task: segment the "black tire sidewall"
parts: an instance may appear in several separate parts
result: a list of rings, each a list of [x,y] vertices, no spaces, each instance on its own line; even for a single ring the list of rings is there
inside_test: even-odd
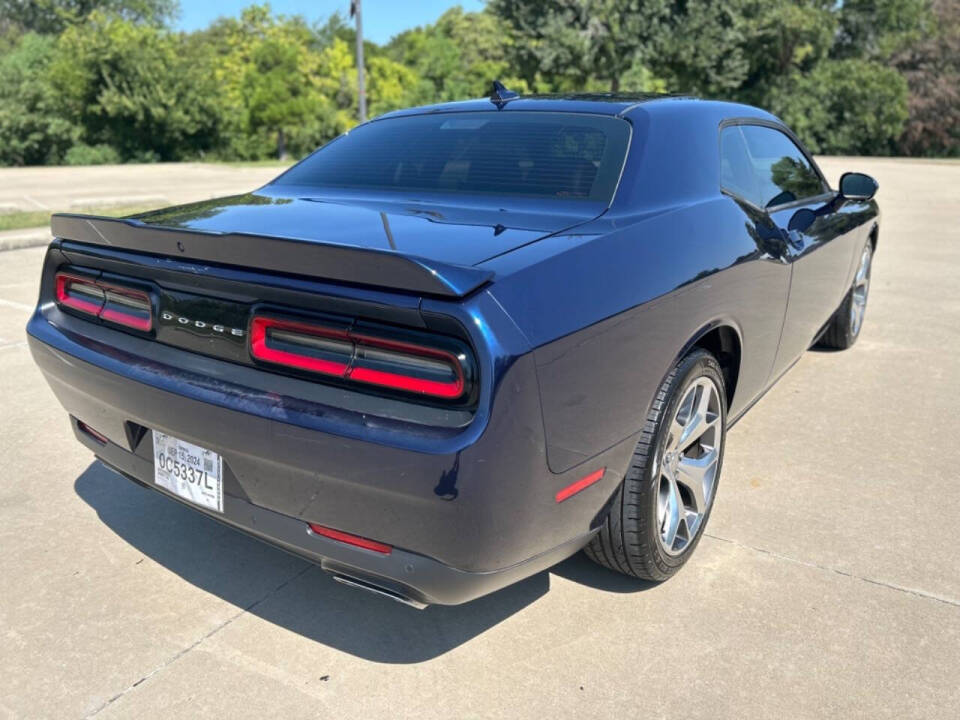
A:
[[[694,351],[679,363],[669,391],[669,399],[658,421],[653,454],[648,459],[641,478],[644,511],[650,515],[646,524],[648,537],[642,540],[651,549],[655,565],[666,576],[672,575],[683,565],[696,549],[710,518],[716,499],[721,475],[726,442],[727,401],[725,384],[721,368],[713,356],[705,351]],[[709,378],[716,384],[719,392],[721,412],[720,425],[720,451],[712,500],[696,535],[683,552],[677,555],[668,555],[661,545],[657,515],[657,498],[659,490],[659,472],[660,462],[667,440],[669,423],[676,413],[680,402],[689,386],[703,375]]]

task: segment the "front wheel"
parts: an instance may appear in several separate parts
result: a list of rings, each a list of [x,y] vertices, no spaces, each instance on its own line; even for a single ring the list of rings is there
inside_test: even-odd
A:
[[[837,349],[846,349],[853,345],[857,340],[864,321],[869,291],[873,249],[871,242],[867,242],[863,250],[853,284],[840,307],[831,319],[825,331],[816,344],[821,347]]]
[[[699,541],[712,509],[721,471],[726,419],[726,397],[722,370],[711,353],[698,349],[683,358],[662,383],[649,414],[630,466],[599,532],[585,549],[587,555],[597,563],[630,576],[657,581],[665,580],[677,572],[691,555]]]

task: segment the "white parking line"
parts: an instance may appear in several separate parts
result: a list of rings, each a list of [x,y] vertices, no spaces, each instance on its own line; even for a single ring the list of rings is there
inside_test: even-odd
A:
[[[7,300],[0,298],[0,306],[5,306],[14,308],[29,312],[33,312],[34,306],[29,305],[21,303],[14,301]]]
[[[34,204],[36,206],[40,209],[45,210],[51,209],[46,205],[28,195],[21,196],[30,203]]]

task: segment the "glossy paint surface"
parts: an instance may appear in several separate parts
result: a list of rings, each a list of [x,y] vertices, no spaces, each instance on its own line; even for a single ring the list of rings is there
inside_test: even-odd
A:
[[[811,344],[850,286],[854,262],[876,218],[876,204],[839,201],[832,194],[811,205],[815,220],[790,230],[790,218],[805,206],[772,213],[725,194],[720,188],[719,127],[730,120],[779,125],[769,113],[743,106],[691,100],[665,100],[639,104],[625,114],[644,141],[630,152],[619,191],[609,211],[594,221],[482,264],[498,277],[491,291],[535,346],[550,466],[555,472],[578,466],[605,448],[638,435],[658,386],[680,353],[705,332],[723,325],[735,333],[741,349],[735,389],[730,400],[731,418],[740,414]]]
[[[316,188],[284,185],[267,187],[247,195],[205,201],[137,216],[145,224],[158,227],[210,232],[236,232],[290,238],[318,243],[372,249],[455,264],[470,266],[596,216],[605,208],[595,203],[576,203],[571,207],[552,201],[520,201],[505,207],[487,198],[476,198],[470,206],[450,205],[450,199],[442,196],[401,198],[388,194],[358,196],[344,191],[321,191]]]
[[[136,219],[149,231],[210,233],[202,259],[174,251],[147,253],[143,248],[65,237],[48,255],[40,307],[29,324],[35,354],[63,406],[126,452],[149,457],[149,449],[132,441],[129,424],[162,430],[223,454],[227,493],[281,514],[382,542],[473,572],[501,569],[590,533],[623,476],[656,390],[677,359],[695,343],[721,336],[730,361],[729,417],[743,413],[813,341],[849,289],[858,256],[879,221],[875,201],[847,201],[833,193],[769,211],[722,191],[718,133],[730,121],[779,126],[775,117],[751,107],[681,98],[554,98],[511,100],[500,110],[484,99],[398,113],[556,111],[618,115],[632,126],[632,138],[621,181],[610,207],[532,199],[493,202],[488,198],[366,196],[269,185],[252,194],[157,211]],[[476,355],[478,392],[469,407],[444,408],[282,376],[243,364],[241,346],[212,351],[214,339],[167,324],[159,325],[156,341],[127,335],[63,312],[52,303],[56,270],[78,267],[159,284],[172,313],[243,328],[257,302],[281,306],[311,315],[334,314],[457,337]],[[484,272],[482,284],[451,297],[401,283],[388,286],[324,275],[325,267],[305,261],[276,273],[239,262],[230,239],[239,234],[250,244],[260,235],[296,239],[304,244],[359,248]],[[558,504],[557,493],[603,468],[601,479]]]

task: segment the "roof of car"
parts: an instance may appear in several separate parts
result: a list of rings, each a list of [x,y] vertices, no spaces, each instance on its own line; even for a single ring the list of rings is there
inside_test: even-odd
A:
[[[580,94],[555,94],[523,95],[504,100],[501,110],[525,110],[581,112],[616,116],[640,103],[669,99],[692,99],[688,96],[656,94],[597,93],[584,93]],[[441,112],[497,110],[497,105],[488,97],[459,101],[442,103],[398,110],[386,114],[380,117],[392,117]]]
[[[501,102],[499,111],[538,111],[573,112],[615,116],[622,116],[638,108],[651,109],[667,105],[675,109],[714,115],[718,113],[732,117],[773,117],[761,109],[737,103],[702,99],[694,96],[685,95],[629,93],[583,93],[579,94],[558,94],[520,95]],[[489,97],[449,102],[397,110],[383,115],[375,119],[390,118],[433,113],[460,112],[497,111],[499,106]]]

